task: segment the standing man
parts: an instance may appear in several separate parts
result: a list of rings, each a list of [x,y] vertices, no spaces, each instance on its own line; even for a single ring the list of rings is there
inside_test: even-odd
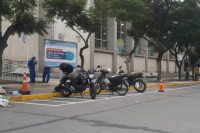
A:
[[[188,80],[189,80],[189,65],[186,69],[186,74],[185,79]]]
[[[41,82],[45,83],[45,79],[47,75],[46,83],[48,83],[50,78],[50,67],[44,67],[43,74],[43,81]]]
[[[194,69],[195,77],[195,81],[198,81],[198,77],[199,69],[196,65]]]
[[[36,57],[32,57],[28,62],[27,66],[29,67],[30,77],[30,83],[36,83],[35,79],[36,75],[35,66],[37,64]]]

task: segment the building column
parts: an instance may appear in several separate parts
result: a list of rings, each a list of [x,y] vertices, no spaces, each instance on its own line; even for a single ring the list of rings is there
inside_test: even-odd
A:
[[[146,51],[145,64],[145,72],[148,72],[148,48],[145,48],[147,49],[143,49]]]
[[[176,62],[174,60],[175,66],[175,73],[177,73],[177,69]]]
[[[141,51],[140,49],[141,55],[144,55],[145,61],[145,72],[148,72],[148,60],[149,56],[148,55],[148,49],[147,44],[148,44],[146,40],[144,39],[140,39],[140,45]]]
[[[94,56],[95,52],[94,54],[95,46],[95,42],[94,37],[95,39],[95,33],[93,33],[92,35],[91,33],[90,40],[90,69],[93,70],[94,68]]]
[[[44,50],[45,52],[44,45],[44,39],[54,39],[53,36],[54,35],[53,32],[54,32],[53,30],[54,24],[52,23],[48,25],[49,27],[50,28],[46,29],[48,33],[49,34],[45,34],[44,36],[39,35],[38,44],[38,48],[37,46],[38,50],[38,56],[37,54],[38,59],[38,63],[37,70],[38,72],[42,72],[44,67],[44,55],[45,57],[44,53],[45,54]],[[46,14],[47,13],[43,10],[42,6],[41,6],[39,6],[38,11],[39,16],[37,17],[42,18],[44,18]],[[42,2],[41,0],[39,1],[39,5],[42,5],[41,4]]]
[[[108,26],[107,32],[108,42],[107,47],[108,45],[108,50],[113,51],[113,56],[112,65],[113,63],[112,68],[112,72],[115,73],[117,69],[117,23],[115,19],[113,18],[108,18],[107,25],[108,25],[107,28]]]

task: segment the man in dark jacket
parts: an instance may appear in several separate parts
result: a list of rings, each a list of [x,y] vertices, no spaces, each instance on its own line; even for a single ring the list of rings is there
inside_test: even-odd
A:
[[[30,77],[30,83],[36,83],[35,79],[36,75],[35,66],[37,64],[36,57],[32,57],[28,62],[27,66],[29,67]]]

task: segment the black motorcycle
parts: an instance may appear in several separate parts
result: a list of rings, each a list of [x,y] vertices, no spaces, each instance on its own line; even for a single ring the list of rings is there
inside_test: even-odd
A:
[[[146,83],[140,78],[144,78],[143,73],[136,73],[132,74],[126,74],[127,76],[127,80],[129,84],[129,86],[133,86],[137,92],[142,93],[146,90]],[[119,68],[117,72],[119,74],[123,74],[124,76],[124,71],[122,70],[122,66],[119,66]]]
[[[121,96],[125,95],[128,91],[129,84],[128,83],[126,79],[127,79],[127,76],[125,75],[115,75],[108,78],[109,82],[110,83],[106,82],[106,74],[110,72],[109,71],[104,69],[99,71],[101,72],[101,74],[98,78],[97,90],[97,94],[98,94],[103,90],[107,90],[111,92],[112,95],[114,91],[115,92],[116,92]]]
[[[136,74],[128,75],[126,76],[128,77],[127,80],[129,84],[129,86],[133,86],[137,92],[142,93],[146,90],[146,83],[140,78],[143,78],[143,73],[134,73]]]
[[[60,79],[60,84],[57,86],[56,86],[54,90],[56,91],[60,91],[62,96],[64,97],[68,97],[73,93],[80,93],[82,97],[82,92],[88,87],[89,87],[90,95],[91,98],[94,99],[96,98],[96,80],[94,74],[88,71],[89,72],[83,71],[79,71],[78,77],[77,75],[75,78],[75,76],[71,74],[69,74],[73,72],[73,66],[70,66],[72,65],[66,63],[62,63],[59,67],[63,72],[64,74],[61,80]],[[81,66],[76,66],[79,67]]]

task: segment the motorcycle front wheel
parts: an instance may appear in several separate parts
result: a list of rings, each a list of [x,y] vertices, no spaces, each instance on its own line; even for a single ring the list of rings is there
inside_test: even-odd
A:
[[[118,85],[116,90],[119,95],[122,96],[126,95],[126,94],[128,91],[128,86],[124,83],[122,81],[122,83]]]
[[[140,93],[143,93],[146,89],[146,84],[143,80],[139,79],[137,80],[136,81],[134,85],[135,90]]]
[[[73,93],[66,91],[66,89],[65,88],[61,88],[61,95],[64,97],[68,97]]]
[[[97,94],[97,85],[99,84],[91,84],[90,87],[90,95],[91,99],[95,99]]]

